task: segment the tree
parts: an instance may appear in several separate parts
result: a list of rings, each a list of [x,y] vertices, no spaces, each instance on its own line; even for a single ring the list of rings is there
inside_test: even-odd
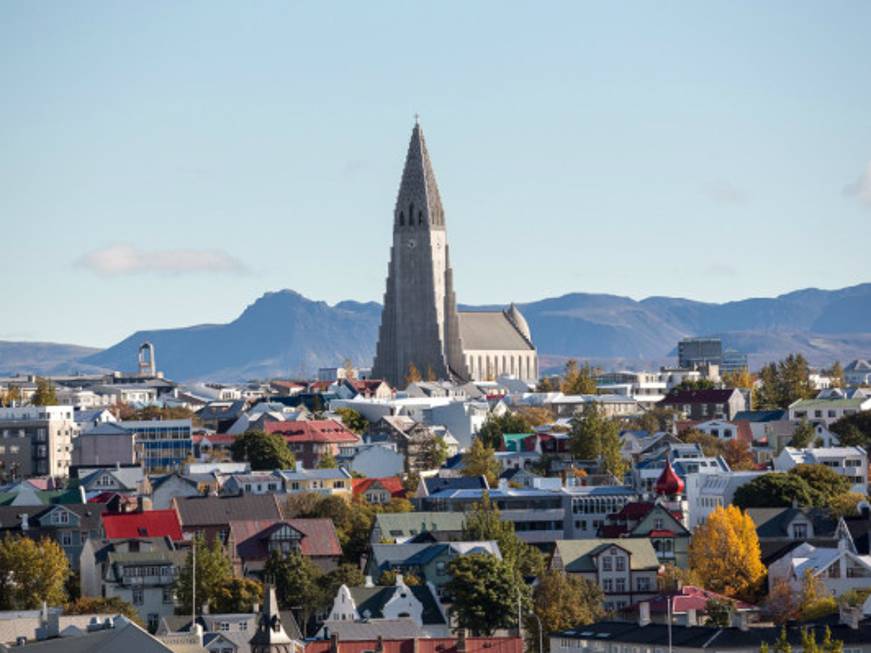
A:
[[[722,376],[722,380],[725,386],[729,388],[736,388],[748,390],[752,388],[754,383],[754,380],[752,375],[746,367],[743,367],[737,370],[725,372]]]
[[[516,535],[513,522],[501,519],[499,509],[491,503],[488,492],[483,494],[482,501],[466,513],[463,529],[464,541],[496,541],[503,559],[514,572],[521,581],[526,577],[540,576],[545,566],[543,555],[538,549],[525,543]]]
[[[364,576],[358,565],[346,563],[342,563],[337,567],[323,576],[322,583],[325,588],[326,597],[329,602],[335,597],[338,590],[342,585],[349,587],[359,587],[364,585],[366,581]]]
[[[356,375],[355,370],[353,366],[353,362],[351,358],[346,358],[343,362],[344,379],[353,380]]]
[[[761,560],[761,551],[755,525],[748,515],[733,505],[725,508],[717,507],[708,517],[706,521],[695,529],[689,551],[690,566],[701,578],[705,588],[735,598],[750,601],[754,599],[767,572]]]
[[[726,627],[730,625],[732,614],[734,610],[734,603],[729,600],[718,600],[713,598],[706,601],[705,610],[709,624],[718,627]]]
[[[813,426],[805,420],[802,420],[800,424],[796,426],[791,439],[788,444],[788,446],[801,449],[807,448],[813,441],[815,436],[815,431]]]
[[[499,463],[495,457],[495,451],[491,448],[486,446],[480,438],[474,438],[471,446],[462,458],[463,463],[462,472],[463,476],[479,476],[483,475],[487,480],[490,487],[496,487],[501,469]]]
[[[779,625],[794,620],[798,617],[800,608],[798,596],[787,581],[782,579],[775,582],[771,588],[764,602],[764,611],[773,622]]]
[[[512,434],[527,433],[531,432],[531,426],[524,415],[507,411],[503,415],[499,416],[492,413],[489,414],[480,428],[477,434],[478,438],[482,439],[485,445],[494,449],[500,449],[502,446],[502,436],[506,433]]]
[[[178,603],[177,610],[178,614],[190,614],[192,610],[194,571],[193,559],[196,558],[195,571],[197,608],[206,604],[214,612],[220,589],[233,578],[232,563],[226,555],[219,540],[215,537],[208,546],[202,533],[195,535],[192,549],[188,554],[184,565],[179,572],[175,585],[175,592]]]
[[[381,573],[378,582],[379,586],[391,586],[396,584],[397,579],[400,574],[396,570],[388,569]],[[403,583],[409,587],[421,585],[422,581],[417,575],[412,572],[403,572],[402,574]]]
[[[852,492],[848,492],[832,498],[831,498],[828,505],[830,512],[836,517],[850,517],[859,515],[858,504],[865,500],[865,496],[859,493]]]
[[[570,576],[554,570],[548,570],[541,576],[533,594],[533,611],[539,618],[545,634],[596,622],[605,616],[603,604],[604,595],[598,584],[587,579]],[[538,637],[538,622],[534,621],[529,624],[534,638]]]
[[[274,583],[279,605],[286,609],[301,609],[302,617],[303,629],[311,618],[323,604],[325,599],[322,589],[322,573],[318,567],[298,550],[293,550],[285,556],[274,551],[267,560],[264,570],[264,577]]]
[[[703,582],[699,576],[694,570],[678,567],[670,562],[661,567],[657,577],[657,585],[660,592],[677,592],[681,587],[688,586],[702,586]]]
[[[740,440],[734,438],[723,442],[722,456],[732,471],[753,470],[758,468],[754,455],[746,441]]]
[[[550,377],[542,377],[538,382],[535,391],[539,393],[544,393],[555,392],[559,390],[559,385],[553,381]]]
[[[320,458],[318,462],[317,468],[322,469],[338,469],[338,464],[335,457],[332,452],[328,450]]]
[[[423,445],[420,458],[421,462],[426,469],[436,469],[442,466],[448,458],[448,447],[443,438],[437,436],[433,436],[425,441]]]
[[[859,446],[868,447],[871,443],[871,411],[862,411],[843,417],[839,419],[830,425],[829,429],[838,436],[841,445],[846,446]]]
[[[786,358],[776,363],[772,362],[764,366],[760,372],[761,387],[756,392],[754,403],[755,407],[765,409],[786,408],[796,400],[810,398],[816,393],[809,380],[810,368],[805,358],[800,354],[791,354]]]
[[[420,372],[416,366],[412,361],[408,366],[407,375],[406,373],[405,380],[406,386],[411,384],[420,382],[422,379]]]
[[[825,375],[831,378],[832,382],[832,386],[838,388],[846,386],[843,367],[840,362],[836,360],[830,368],[824,371]]]
[[[84,596],[65,604],[63,610],[63,615],[120,614],[141,626],[143,625],[138,612],[134,606],[118,597],[109,597],[111,598]]]
[[[69,564],[63,550],[54,540],[47,538],[37,541],[28,537],[6,535],[0,542],[0,610],[25,610],[39,608],[44,600],[50,605],[60,605],[66,600],[65,583],[70,573]]]
[[[228,614],[249,613],[254,611],[254,606],[262,604],[263,598],[263,585],[258,581],[248,578],[234,577],[226,580],[218,587],[211,606],[215,613]]]
[[[529,608],[529,586],[519,581],[509,566],[503,561],[492,555],[480,553],[473,553],[456,558],[449,563],[448,568],[451,578],[444,587],[445,594],[453,604],[451,608],[457,627],[469,630],[473,636],[493,636],[494,630],[516,626],[518,599]]]
[[[662,407],[655,406],[645,411],[641,416],[632,419],[630,423],[631,428],[644,431],[650,434],[669,430],[673,423],[675,416],[675,411],[671,409]]]
[[[358,411],[351,408],[344,407],[338,408],[333,412],[339,415],[344,426],[355,433],[360,434],[364,433],[369,426],[369,422]]]
[[[277,469],[287,469],[295,467],[295,457],[280,434],[268,434],[261,431],[248,431],[236,438],[231,447],[231,454],[234,461],[245,461],[250,462],[252,470],[264,470],[269,471]]]
[[[351,563],[358,563],[369,547],[369,538],[375,519],[375,508],[360,498],[349,501],[340,496],[332,495],[323,496],[312,493],[301,493],[289,496],[284,510],[286,518],[304,517],[327,518],[333,521],[343,553],[343,561]]]
[[[670,394],[688,390],[709,390],[715,388],[715,384],[712,380],[705,378],[700,378],[698,379],[685,379],[678,385],[673,388]]]
[[[4,393],[0,393],[0,406],[5,407],[10,407],[14,405],[20,405],[21,401],[21,392],[19,386],[10,385]]]
[[[50,380],[42,377],[37,377],[36,382],[36,391],[31,399],[31,405],[36,406],[53,406],[58,404],[55,386]]]
[[[848,493],[851,486],[850,481],[827,466],[818,464],[799,464],[790,470],[789,474],[799,477],[807,483],[810,488],[813,505],[823,507],[828,505],[834,498]]]
[[[426,380],[429,382],[434,382],[438,380],[438,377],[431,365],[427,365]]]
[[[606,416],[604,411],[596,402],[590,402],[585,404],[581,412],[571,419],[572,425],[570,439],[570,444],[573,456],[583,460],[599,460],[604,471],[612,474],[621,481],[626,470],[626,464],[622,456],[618,424]]]
[[[570,359],[566,364],[565,369],[560,388],[564,394],[571,395],[596,394],[598,389],[595,378],[596,371],[586,362],[581,368],[576,360]]]
[[[553,413],[547,408],[539,406],[521,406],[516,409],[516,414],[524,418],[529,428],[551,424],[554,420]]]
[[[806,570],[804,576],[799,611],[799,618],[803,621],[817,620],[838,611],[838,603],[820,579],[813,575],[810,570]]]
[[[794,474],[775,472],[762,475],[741,486],[736,490],[732,504],[741,509],[764,507],[789,507],[795,502],[800,506],[810,506],[814,505],[812,490],[805,480]]]

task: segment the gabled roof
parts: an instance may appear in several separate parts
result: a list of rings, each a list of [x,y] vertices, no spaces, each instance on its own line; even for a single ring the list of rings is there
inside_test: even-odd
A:
[[[177,512],[173,510],[151,510],[139,512],[114,514],[104,513],[102,517],[104,531],[107,539],[121,539],[143,537],[169,537],[176,542],[183,539],[180,521]]]
[[[355,603],[359,615],[364,618],[383,618],[383,608],[397,592],[407,588],[423,606],[421,618],[424,625],[430,625],[445,624],[445,620],[438,606],[438,602],[427,585],[418,585],[416,586],[359,587],[348,588]]]
[[[677,404],[704,404],[725,403],[729,401],[732,396],[737,390],[733,388],[728,388],[724,389],[674,390],[659,403],[668,405]]]
[[[182,527],[189,528],[216,526],[226,526],[232,521],[255,519],[280,519],[281,515],[277,498],[273,494],[256,495],[251,493],[239,496],[211,496],[173,497],[173,505],[178,511]]]
[[[265,422],[264,427],[266,433],[277,433],[283,436],[288,443],[299,443],[306,442],[343,444],[360,442],[360,437],[335,420],[307,420],[292,422]]]
[[[379,486],[390,493],[393,498],[401,498],[405,496],[406,492],[401,480],[399,477],[383,477],[377,478],[352,479],[352,487],[354,496],[359,496],[365,494],[373,485],[377,487]]]
[[[301,534],[300,551],[305,556],[340,556],[342,552],[333,522],[329,519],[313,518],[297,518],[284,520],[279,519],[259,520],[237,520],[229,522],[230,538],[235,545],[238,557],[244,560],[265,560],[268,556],[267,542],[269,535],[282,526],[287,525]]]
[[[429,531],[444,531],[459,532],[463,530],[465,514],[457,512],[422,512],[398,513],[377,513],[375,519],[375,524],[380,530],[382,538],[406,537]]]
[[[645,538],[620,538],[614,539],[594,538],[585,540],[556,540],[555,545],[565,571],[571,573],[595,572],[596,568],[594,561],[595,556],[613,546],[624,549],[630,553],[630,570],[655,570],[659,568],[659,562],[650,540]]]
[[[823,508],[783,507],[777,508],[750,508],[746,511],[756,526],[757,533],[760,539],[791,537],[787,527],[800,515],[806,517],[812,524],[815,537],[834,537],[838,524],[838,520],[832,516],[830,512]]]
[[[484,476],[469,476],[451,477],[445,478],[436,476],[422,479],[425,487],[429,495],[446,490],[467,490],[488,489],[487,481]]]

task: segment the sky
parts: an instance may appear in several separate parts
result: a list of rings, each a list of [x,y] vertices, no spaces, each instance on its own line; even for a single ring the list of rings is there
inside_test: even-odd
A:
[[[836,288],[871,281],[868,249],[871,225],[871,5],[867,2],[429,2],[38,2],[11,0],[0,4],[0,274],[6,283],[0,306],[0,338],[108,346],[138,330],[230,321],[266,291],[290,288],[318,301],[382,300],[391,239],[392,212],[414,115],[419,113],[443,198],[458,301],[469,304],[523,302],[574,292],[678,296],[714,302],[777,294],[805,287]]]

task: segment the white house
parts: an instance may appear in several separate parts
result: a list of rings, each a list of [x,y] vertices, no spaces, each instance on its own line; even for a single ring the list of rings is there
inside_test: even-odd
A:
[[[864,359],[857,359],[848,364],[844,369],[844,378],[847,385],[856,386],[871,385],[871,362]]]
[[[830,468],[839,474],[848,478],[852,483],[851,491],[863,494],[867,494],[868,478],[868,455],[863,447],[827,447],[800,449],[786,447],[774,460],[774,470],[785,472],[800,464],[820,464]]]
[[[789,419],[793,421],[808,421],[812,423],[822,423],[828,426],[839,419],[862,411],[871,410],[871,398],[864,396],[861,392],[858,396],[846,397],[839,393],[825,397],[818,397],[814,399],[803,399],[795,402],[788,407]]]
[[[688,525],[691,530],[706,520],[707,516],[719,506],[724,508],[732,503],[736,490],[764,473],[752,471],[734,471],[732,472],[702,473],[687,474],[685,488],[688,507]]]
[[[829,548],[817,547],[805,542],[770,564],[768,571],[769,590],[780,582],[787,582],[792,590],[797,593],[801,591],[806,573],[818,578],[832,594],[836,597],[852,589],[871,589],[871,556],[856,554],[851,542],[845,538],[840,541],[838,546]]]

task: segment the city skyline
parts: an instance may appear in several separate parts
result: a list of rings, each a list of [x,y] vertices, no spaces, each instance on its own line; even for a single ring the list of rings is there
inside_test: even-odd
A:
[[[157,5],[163,12],[131,7],[60,7],[48,14],[21,2],[0,9],[0,83],[14,91],[0,109],[1,224],[7,244],[0,273],[19,280],[5,303],[0,338],[108,346],[138,330],[230,321],[264,292],[289,287],[313,299],[382,301],[384,261],[405,141],[418,111],[439,176],[461,304],[525,302],[572,292],[610,293],[638,299],[657,294],[712,302],[773,295],[805,287],[837,288],[868,281],[863,246],[871,232],[871,128],[864,116],[871,92],[861,81],[871,72],[863,31],[871,8],[847,2],[836,12],[808,3],[747,7],[638,4],[628,14],[615,8],[566,5],[549,13],[490,5],[431,13],[421,8],[349,8],[339,18],[322,9],[265,4],[239,17],[230,4]],[[329,44],[303,28],[328,24]]]

